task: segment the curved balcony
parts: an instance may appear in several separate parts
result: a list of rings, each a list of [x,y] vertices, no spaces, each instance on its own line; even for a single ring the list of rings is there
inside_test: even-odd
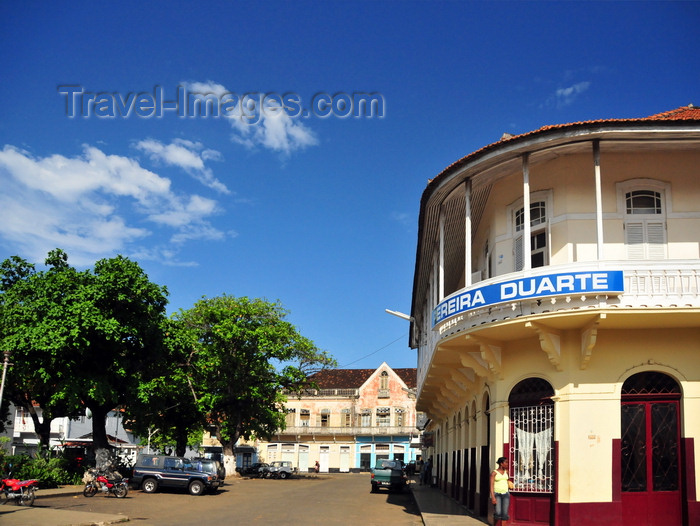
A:
[[[421,387],[438,346],[443,347],[458,335],[463,335],[475,342],[491,339],[503,342],[532,337],[534,332],[542,338],[542,333],[555,333],[562,330],[577,329],[584,332],[592,328],[641,328],[697,326],[700,313],[700,260],[663,260],[659,261],[616,261],[590,262],[542,267],[525,272],[511,273],[480,282],[451,294],[436,307],[432,327],[423,327],[428,339],[420,353],[418,382]],[[545,291],[543,295],[491,302],[461,309],[458,299],[492,286],[507,285],[521,281],[541,282],[546,276],[587,274],[596,273],[622,274],[620,283],[614,290],[597,292]]]

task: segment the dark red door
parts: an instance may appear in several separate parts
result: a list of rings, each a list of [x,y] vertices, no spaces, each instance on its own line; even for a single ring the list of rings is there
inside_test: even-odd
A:
[[[680,449],[679,400],[660,401],[648,400],[644,401],[622,402],[621,478],[622,476],[621,494],[624,526],[657,526],[680,525],[682,521],[680,479]]]

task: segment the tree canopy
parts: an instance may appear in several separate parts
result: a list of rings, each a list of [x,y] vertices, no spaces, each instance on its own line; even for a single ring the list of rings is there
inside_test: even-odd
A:
[[[33,265],[16,256],[0,263],[0,352],[11,351],[13,367],[7,382],[7,398],[30,412],[43,446],[48,446],[51,419],[57,416],[75,417],[89,409],[93,418],[93,446],[97,452],[109,448],[105,427],[106,415],[116,407],[125,410],[125,419],[143,440],[148,437],[162,450],[172,448],[180,455],[209,428],[223,445],[226,469],[235,473],[234,447],[239,438],[269,437],[285,425],[284,410],[285,394],[308,387],[308,378],[317,371],[337,365],[331,356],[303,335],[286,318],[288,313],[279,302],[225,295],[201,299],[192,307],[166,319],[167,289],[151,282],[138,264],[122,256],[96,261],[94,268],[79,271],[68,264],[68,254],[57,248],[46,257],[46,270],[37,271]],[[37,419],[36,403],[42,408],[43,420]]]
[[[235,469],[234,445],[240,437],[248,438],[252,436],[269,437],[279,428],[284,428],[283,390],[296,391],[308,385],[308,376],[321,369],[336,366],[335,361],[324,351],[320,351],[310,340],[299,333],[295,326],[286,320],[287,312],[279,302],[224,295],[200,300],[190,310],[181,310],[175,317],[187,331],[191,331],[193,344],[186,360],[187,379],[193,398],[223,446],[227,471]]]
[[[188,362],[189,354],[195,343],[193,331],[185,331],[182,323],[168,318],[164,327],[164,352],[163,359],[152,367],[149,378],[144,378],[134,396],[126,408],[125,420],[133,431],[147,442],[148,446],[169,454],[174,451],[177,456],[184,456],[188,445],[192,447],[200,445],[206,422],[205,415],[201,412],[190,388]]]
[[[99,260],[92,270],[79,271],[68,265],[68,255],[59,248],[50,252],[46,260],[47,270],[38,272],[21,258],[6,260],[2,265],[0,312],[2,334],[0,349],[12,352],[13,369],[8,384],[16,405],[37,402],[42,406],[45,424],[60,409],[64,416],[72,416],[89,408],[93,417],[93,444],[96,449],[109,447],[105,427],[105,419],[108,412],[127,403],[150,367],[159,360],[168,290],[151,282],[138,264],[122,256]],[[27,397],[23,401],[17,394],[27,390]]]

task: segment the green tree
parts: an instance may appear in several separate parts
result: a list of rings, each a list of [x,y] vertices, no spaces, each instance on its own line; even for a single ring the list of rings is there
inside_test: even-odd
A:
[[[206,423],[204,416],[198,407],[188,380],[187,362],[190,351],[194,345],[192,331],[185,331],[182,323],[176,320],[167,319],[164,330],[164,346],[165,354],[163,358],[151,372],[151,378],[141,382],[135,398],[126,409],[125,421],[137,435],[146,440],[149,447],[160,451],[164,454],[175,453],[178,457],[185,454],[187,446],[196,447],[201,443],[202,434]]]
[[[45,274],[37,273],[34,266],[18,256],[14,256],[0,264],[0,350],[10,352],[12,365],[7,376],[3,400],[3,408],[8,408],[10,402],[28,414],[32,421],[42,450],[49,447],[51,421],[57,416],[77,416],[79,410],[62,397],[61,390],[57,387],[58,379],[51,375],[55,368],[44,352],[43,345],[46,335],[44,327],[35,322],[49,317],[54,304],[51,298],[63,293],[64,284],[55,273]],[[61,265],[66,262],[57,252],[52,260],[53,265]]]
[[[104,451],[109,449],[105,425],[108,411],[127,404],[160,356],[167,293],[166,289],[151,282],[137,263],[121,256],[98,261],[92,270],[79,271],[68,265],[66,252],[57,249],[50,252],[46,260],[47,271],[24,273],[22,265],[14,265],[15,271],[2,273],[12,283],[3,293],[2,315],[3,321],[2,350],[9,348],[13,353],[13,361],[23,374],[13,374],[13,384],[19,388],[26,379],[41,381],[51,389],[51,398],[46,407],[51,408],[60,403],[66,406],[69,414],[89,409],[92,414],[93,430],[93,445],[98,458],[104,458]],[[36,396],[40,386],[30,385],[32,396]]]
[[[279,303],[273,303],[260,299],[239,298],[225,295],[214,298],[204,298],[188,310],[181,310],[175,317],[189,330],[193,331],[195,343],[190,350],[186,364],[187,378],[193,398],[215,432],[223,447],[226,473],[235,473],[234,447],[239,438],[261,437],[268,438],[278,429],[285,427],[283,390],[296,391],[308,386],[308,376],[324,368],[333,367],[337,364],[325,351],[321,351],[307,338],[301,335],[291,323],[285,320],[288,313]]]

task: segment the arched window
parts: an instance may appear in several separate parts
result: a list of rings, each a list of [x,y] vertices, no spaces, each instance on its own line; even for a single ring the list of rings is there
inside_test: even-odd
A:
[[[551,398],[554,394],[553,387],[546,381],[539,378],[529,378],[518,383],[511,392],[509,398],[511,427],[510,438],[510,462],[516,491],[536,493],[552,493],[554,478],[554,443],[553,439],[554,417],[554,406]]]
[[[296,412],[296,408],[287,408],[286,411],[286,415],[285,422],[287,427],[291,427],[295,425]]]
[[[329,427],[330,423],[330,409],[322,409],[320,413],[320,423],[321,427]]]
[[[362,409],[361,414],[361,426],[364,427],[370,427],[371,425],[371,410],[367,408],[366,409]]]
[[[405,424],[405,413],[404,409],[400,408],[396,408],[394,413],[395,415],[395,426],[399,427],[403,427]]]
[[[376,411],[376,425],[380,427],[390,427],[390,422],[391,408],[387,407],[378,407]]]
[[[547,203],[548,197],[545,192],[538,192],[531,195],[532,201],[530,207],[530,260],[531,268],[543,267],[549,264],[548,234],[548,226]],[[520,205],[512,209],[512,215],[514,238],[514,270],[519,271],[523,269],[525,260],[523,235],[525,224],[525,210],[520,199]]]
[[[627,257],[632,260],[661,259],[666,259],[666,212],[664,204],[666,194],[669,190],[665,184],[649,179],[640,179],[620,183],[618,187],[620,212],[624,214],[625,243],[627,251]]]
[[[345,408],[341,410],[341,421],[343,426],[346,427],[351,427],[352,423],[352,419],[350,409]]]
[[[380,382],[378,394],[378,398],[389,398],[390,394],[389,387],[389,376],[386,370],[381,372],[380,378]]]

